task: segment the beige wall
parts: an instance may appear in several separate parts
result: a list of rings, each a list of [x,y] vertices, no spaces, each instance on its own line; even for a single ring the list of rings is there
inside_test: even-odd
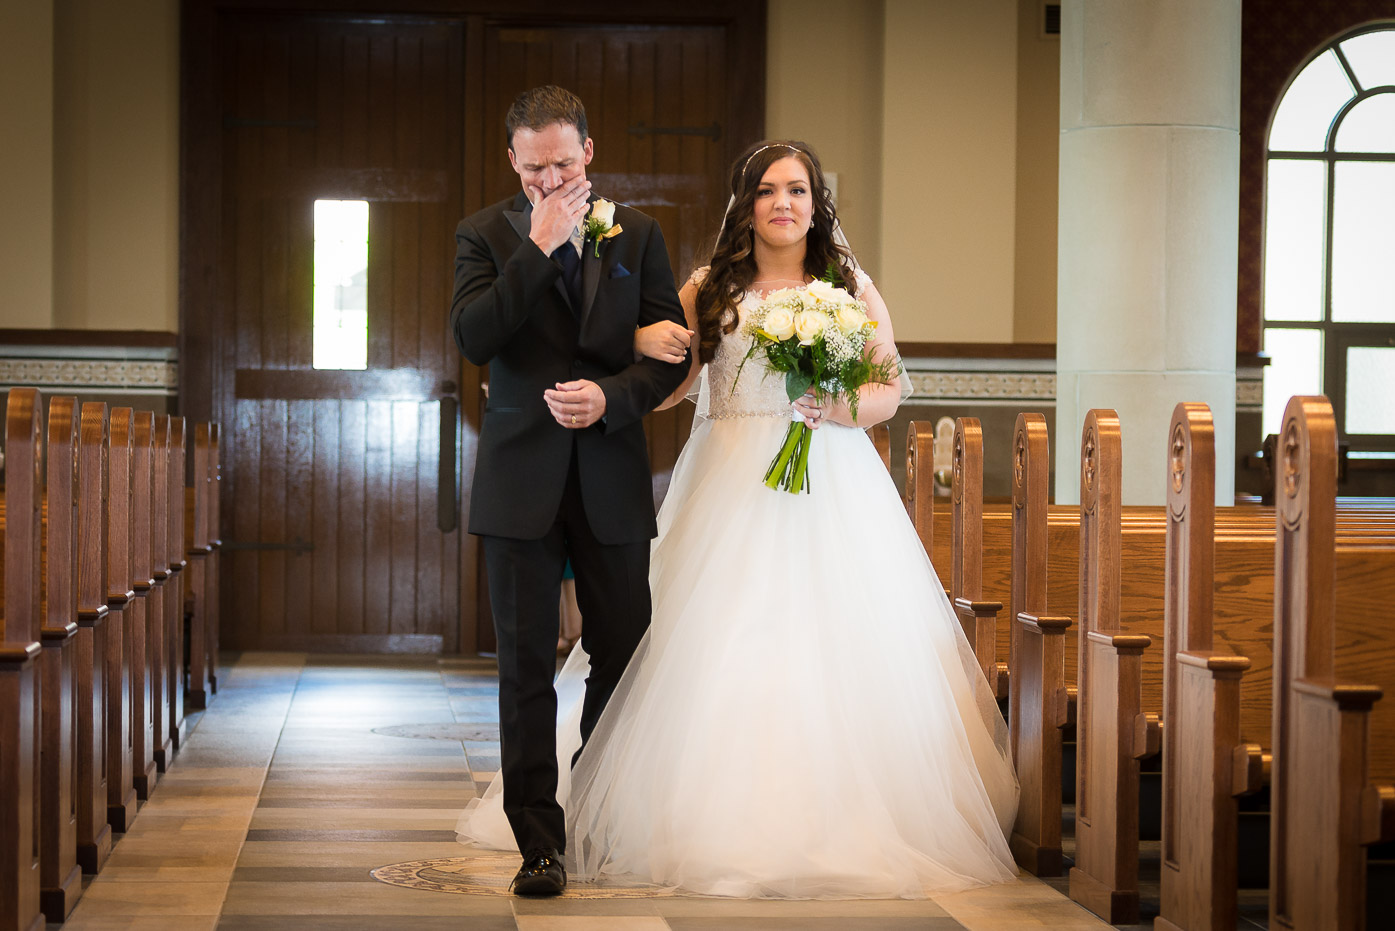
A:
[[[0,146],[0,280],[0,327],[48,328],[53,325],[52,294],[54,273],[53,256],[53,46],[54,12],[52,0],[3,0],[0,4],[0,132],[6,140]]]
[[[1055,332],[1056,190],[1059,42],[1039,36],[1039,0],[868,0],[852,3],[823,0],[769,0],[767,135],[804,138],[817,148],[827,170],[838,173],[840,213],[855,249],[887,298],[900,341],[1052,341]],[[836,43],[836,53],[821,52]]]
[[[54,286],[54,326],[62,328],[176,330],[178,323],[178,0],[127,0],[119,5],[102,0],[57,0],[55,39],[55,177],[54,224],[59,273]]]
[[[850,3],[845,0],[770,0],[768,18],[766,136],[807,141],[818,154],[825,171],[837,174],[838,215],[860,262],[875,279],[882,271],[882,111],[883,2]],[[836,54],[829,49],[831,39],[836,40]]]

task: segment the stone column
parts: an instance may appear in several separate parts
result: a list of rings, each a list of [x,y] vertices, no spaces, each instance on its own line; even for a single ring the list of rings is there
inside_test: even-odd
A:
[[[1089,408],[1116,408],[1122,425],[1124,502],[1130,504],[1162,504],[1165,500],[1167,434],[1172,410],[1179,400],[1210,404],[1216,424],[1217,504],[1233,504],[1239,119],[1240,0],[1065,0],[1062,11],[1060,176],[1057,338],[1056,501],[1078,503],[1080,431]]]

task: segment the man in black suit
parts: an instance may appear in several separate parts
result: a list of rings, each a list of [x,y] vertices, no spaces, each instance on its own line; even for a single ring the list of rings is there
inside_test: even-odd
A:
[[[648,557],[656,526],[642,418],[680,385],[687,366],[634,358],[634,329],[666,319],[682,325],[684,318],[658,223],[632,208],[616,205],[612,223],[620,231],[603,239],[581,232],[594,201],[584,170],[594,155],[583,106],[571,92],[549,85],[520,94],[506,116],[510,163],[521,178],[523,192],[464,219],[458,228],[451,326],[456,344],[471,363],[489,366],[490,393],[481,432],[471,498],[469,531],[482,537],[498,647],[504,809],[525,859],[512,888],[522,895],[558,894],[567,881],[559,858],[565,847],[564,815],[557,799],[555,660],[560,583],[568,556],[575,570],[577,599],[584,621],[582,643],[592,660],[581,724],[587,738],[649,623]]]

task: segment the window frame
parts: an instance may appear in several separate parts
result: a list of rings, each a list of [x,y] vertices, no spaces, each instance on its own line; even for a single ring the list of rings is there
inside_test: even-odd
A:
[[[1347,401],[1346,350],[1350,347],[1371,346],[1381,348],[1395,347],[1395,321],[1384,323],[1334,321],[1332,314],[1334,226],[1336,166],[1343,162],[1395,162],[1395,152],[1338,152],[1334,145],[1346,117],[1363,101],[1384,94],[1395,94],[1395,83],[1364,88],[1341,47],[1342,43],[1372,32],[1395,32],[1395,22],[1379,22],[1350,30],[1322,45],[1304,60],[1276,100],[1265,135],[1265,213],[1267,218],[1270,168],[1274,160],[1320,161],[1325,167],[1325,201],[1323,209],[1323,244],[1320,318],[1315,320],[1270,320],[1267,315],[1267,290],[1262,288],[1261,333],[1274,329],[1318,330],[1322,333],[1322,387],[1333,406],[1339,439],[1353,451],[1395,452],[1395,434],[1348,434],[1345,428]],[[1314,61],[1332,50],[1356,93],[1333,114],[1322,150],[1308,151],[1270,149],[1268,142],[1277,114],[1294,81]],[[1267,262],[1268,230],[1266,219],[1263,244]]]

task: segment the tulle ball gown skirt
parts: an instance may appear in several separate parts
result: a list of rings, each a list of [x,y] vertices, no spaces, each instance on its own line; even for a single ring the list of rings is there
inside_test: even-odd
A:
[[[653,623],[567,783],[558,788],[568,817],[568,856],[576,879],[646,884],[701,894],[750,897],[916,897],[1010,879],[1017,873],[1004,838],[1015,815],[1018,787],[1007,753],[1004,722],[885,468],[863,431],[831,425],[816,431],[810,459],[812,494],[768,490],[760,481],[790,421],[773,417],[736,417],[701,423],[680,457],[662,512],[651,562]],[[573,707],[586,660],[578,652],[558,679],[563,708]],[[462,838],[487,843],[488,797],[462,817]],[[559,757],[565,761],[576,744],[576,711],[563,712]]]

